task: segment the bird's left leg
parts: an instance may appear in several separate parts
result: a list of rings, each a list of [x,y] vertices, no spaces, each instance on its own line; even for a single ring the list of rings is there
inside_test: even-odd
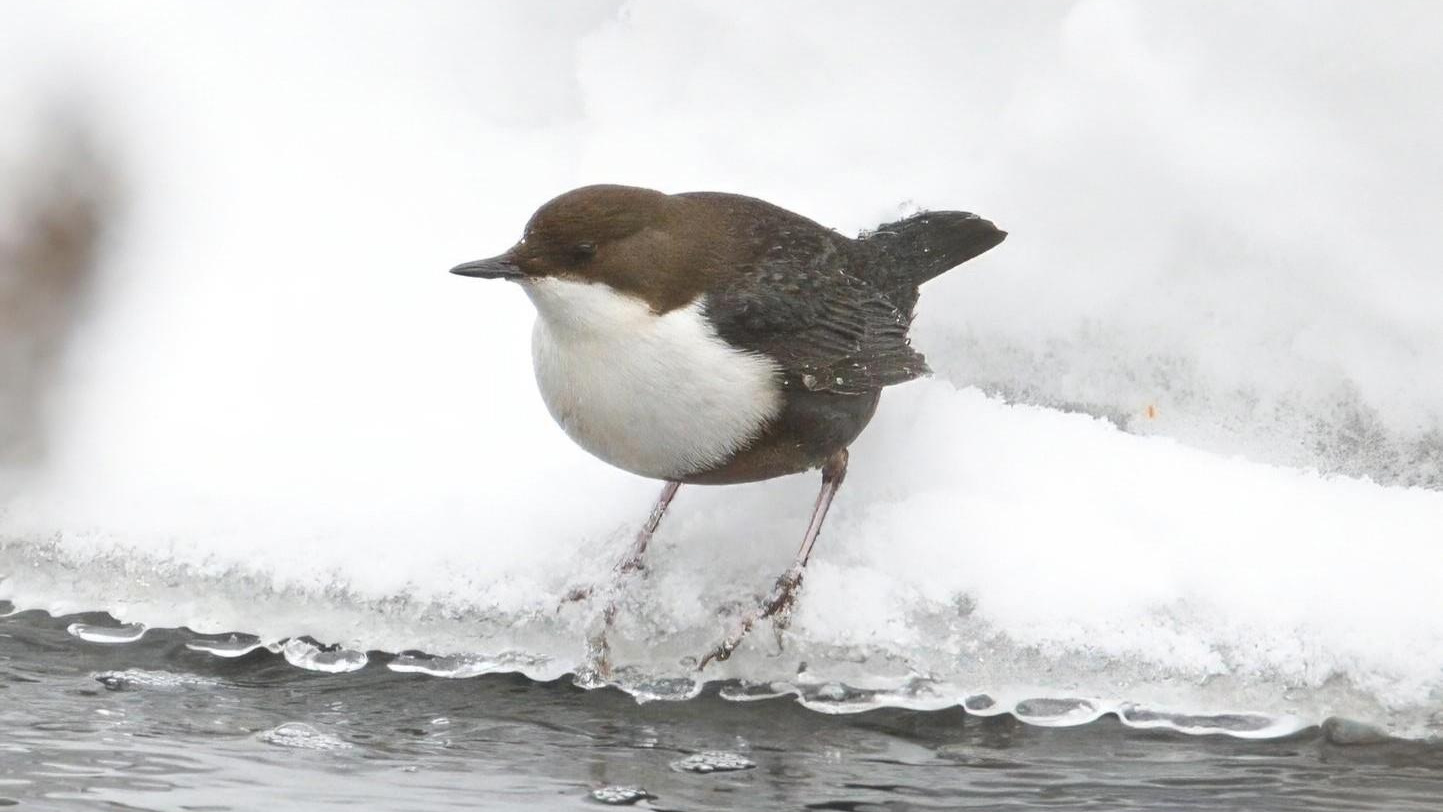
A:
[[[844,448],[829,457],[822,468],[822,485],[803,541],[792,566],[778,579],[771,592],[758,608],[745,614],[738,628],[701,660],[697,670],[703,669],[713,660],[726,660],[758,621],[768,618],[775,618],[775,622],[782,622],[794,606],[805,568],[833,498],[846,473],[849,452]]]
[[[627,556],[616,566],[615,571],[619,574],[624,575],[644,568],[642,558],[650,541],[681,485],[679,481],[667,481],[664,486],[652,511],[633,543]]]
[[[667,480],[648,518],[636,536],[626,555],[613,567],[613,577],[608,589],[614,593],[627,576],[644,568],[644,554],[661,521],[682,483]],[[573,588],[566,594],[565,601],[572,602],[583,600],[591,596],[596,589],[591,586]]]

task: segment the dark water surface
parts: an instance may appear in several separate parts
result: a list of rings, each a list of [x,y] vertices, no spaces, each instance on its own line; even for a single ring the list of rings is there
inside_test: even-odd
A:
[[[634,808],[661,810],[823,810],[994,809],[1443,810],[1443,746],[1394,741],[1342,744],[1320,729],[1266,742],[1135,730],[1108,719],[1073,729],[1027,726],[1009,717],[969,717],[959,710],[928,712],[889,710],[833,716],[804,709],[787,698],[741,703],[720,699],[713,690],[692,701],[641,704],[613,689],[586,691],[565,682],[538,683],[505,674],[453,680],[391,671],[377,654],[363,670],[333,675],[300,670],[264,649],[230,660],[186,648],[188,633],[153,631],[136,643],[85,643],[65,631],[80,618],[22,612],[0,619],[0,805],[29,809],[290,810],[354,807],[390,810],[601,809],[592,792],[608,787],[645,788]],[[701,763],[755,765],[739,771],[692,772],[677,764],[711,750]]]

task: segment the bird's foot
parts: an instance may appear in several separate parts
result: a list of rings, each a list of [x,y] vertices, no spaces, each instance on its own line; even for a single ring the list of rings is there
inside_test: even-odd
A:
[[[614,567],[611,580],[605,585],[591,584],[573,586],[563,596],[557,605],[557,611],[572,603],[582,602],[598,594],[606,595],[612,602],[610,608],[613,612],[615,597],[629,579],[639,573],[644,577],[646,573],[646,567],[639,557],[633,557],[619,563]]]
[[[780,628],[784,628],[795,603],[797,591],[801,584],[804,569],[795,565],[780,577],[769,594],[758,607],[744,614],[738,627],[711,651],[701,658],[697,670],[703,670],[711,661],[726,661],[745,637],[759,621],[770,618]]]
[[[602,687],[612,676],[612,665],[610,657],[610,647],[607,636],[610,626],[608,624],[588,639],[584,658],[575,675],[575,683],[584,688]]]
[[[612,677],[611,649],[608,636],[614,625],[617,611],[614,592],[600,616],[593,620],[593,631],[588,637],[583,662],[576,673],[576,682],[583,687],[601,687]]]
[[[557,608],[558,612],[568,604],[580,602],[588,599],[596,590],[595,585],[578,585],[567,590],[558,603]]]
[[[587,600],[594,596],[600,596],[605,602],[598,622],[594,621],[594,631],[589,635],[583,664],[577,675],[577,682],[585,687],[598,687],[611,678],[612,669],[608,636],[614,625],[618,609],[618,598],[626,582],[644,569],[637,560],[622,563],[615,568],[612,580],[604,586],[575,587],[564,596],[558,611],[567,603]]]

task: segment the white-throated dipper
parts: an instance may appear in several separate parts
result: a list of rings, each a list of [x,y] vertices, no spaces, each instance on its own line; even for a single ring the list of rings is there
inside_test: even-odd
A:
[[[552,416],[573,440],[596,457],[634,474],[666,481],[659,500],[616,572],[619,578],[638,569],[648,542],[681,484],[730,484],[756,481],[821,468],[822,486],[796,559],[756,610],[746,613],[737,629],[700,660],[726,659],[758,620],[788,613],[829,505],[846,472],[849,446],[873,417],[883,388],[919,377],[929,370],[907,338],[921,284],[999,244],[1007,235],[990,222],[967,212],[926,212],[880,226],[854,240],[760,199],[711,191],[675,194],[618,185],[594,185],[567,192],[543,205],[527,223],[522,240],[499,256],[457,265],[451,272],[465,276],[505,279],[521,284],[538,311],[532,337],[533,364],[540,392]]]

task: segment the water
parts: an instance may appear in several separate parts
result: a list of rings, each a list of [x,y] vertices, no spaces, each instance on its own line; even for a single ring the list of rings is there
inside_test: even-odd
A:
[[[1351,745],[1347,729],[1310,727],[1284,738],[1262,741],[1127,728],[1110,716],[1069,729],[1029,726],[1009,716],[975,717],[957,709],[921,712],[886,708],[853,715],[818,714],[784,698],[745,702],[723,700],[716,685],[690,701],[642,703],[614,689],[584,690],[563,679],[540,683],[513,674],[448,680],[388,669],[392,656],[376,652],[366,667],[341,674],[301,670],[263,649],[230,659],[195,650],[191,633],[153,630],[134,643],[106,644],[84,642],[65,631],[71,622],[111,623],[105,616],[59,617],[23,611],[0,619],[0,804],[47,810],[118,808],[143,810],[312,809],[345,804],[400,810],[488,809],[596,809],[594,795],[624,799],[645,791],[636,808],[664,810],[799,809],[838,810],[1106,808],[1256,810],[1435,810],[1443,793],[1443,749],[1433,745],[1363,737]],[[716,766],[748,769],[685,770],[688,761]]]

